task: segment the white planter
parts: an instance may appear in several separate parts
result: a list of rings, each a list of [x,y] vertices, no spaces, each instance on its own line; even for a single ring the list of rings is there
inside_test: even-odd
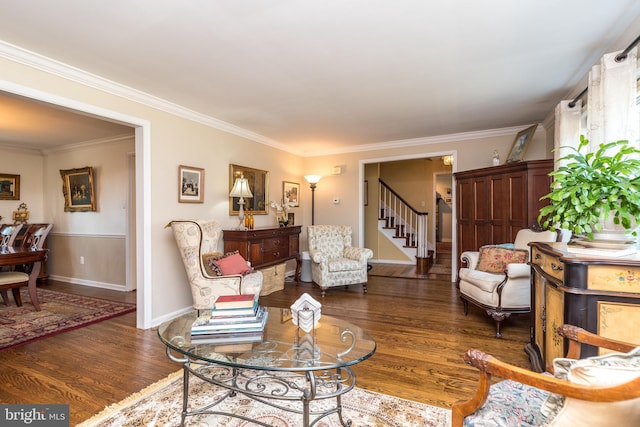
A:
[[[632,234],[634,230],[638,229],[637,223],[634,222],[634,229],[626,230],[622,225],[613,223],[614,211],[611,211],[609,217],[605,219],[601,219],[600,223],[602,224],[602,231],[593,233],[593,240],[619,242],[631,242],[636,241],[637,237]]]

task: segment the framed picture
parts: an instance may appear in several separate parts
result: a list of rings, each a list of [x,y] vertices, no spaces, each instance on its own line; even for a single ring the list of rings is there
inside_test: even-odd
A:
[[[300,193],[300,184],[286,181],[283,181],[283,203],[289,203],[293,207],[300,207],[299,201]]]
[[[64,212],[76,212],[96,211],[95,185],[93,171],[93,167],[85,167],[76,169],[60,170],[61,177],[63,182],[63,194],[65,203]]]
[[[288,212],[287,215],[288,222],[287,225],[291,226],[295,225],[295,214],[292,212]]]
[[[229,187],[229,193],[231,192],[235,179],[243,176],[247,179],[253,198],[245,198],[244,212],[251,210],[252,214],[265,215],[269,213],[269,199],[268,195],[269,175],[268,171],[251,168],[234,164],[230,164]],[[238,215],[239,211],[238,197],[230,197],[229,210],[229,215]]]
[[[181,203],[204,203],[204,169],[189,166],[179,165],[179,190],[178,201]]]
[[[509,155],[506,161],[507,163],[514,162],[522,161],[528,145],[532,138],[534,134],[537,127],[537,124],[534,125],[519,132],[516,136]]]
[[[20,175],[10,174],[6,174],[2,173],[0,176],[0,200],[20,200]]]

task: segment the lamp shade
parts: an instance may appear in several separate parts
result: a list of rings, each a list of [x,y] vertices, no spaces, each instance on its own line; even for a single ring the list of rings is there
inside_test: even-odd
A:
[[[230,193],[230,197],[237,197],[252,198],[253,196],[250,189],[247,178],[241,177],[235,180],[233,187]]]
[[[317,175],[305,175],[304,178],[311,184],[316,184],[322,177],[323,176]]]

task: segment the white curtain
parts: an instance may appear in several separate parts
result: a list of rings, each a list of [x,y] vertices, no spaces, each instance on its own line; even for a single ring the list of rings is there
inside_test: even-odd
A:
[[[637,107],[636,103],[637,69],[636,49],[634,47],[625,59],[619,62],[614,58],[622,52],[605,54],[598,65],[593,67],[589,77],[587,130],[586,134],[590,142],[590,151],[595,151],[600,143],[606,143],[625,139],[638,146],[638,132],[639,128]]]
[[[578,148],[581,129],[582,101],[578,100],[572,108],[569,104],[573,101],[566,100],[561,102],[556,106],[555,115],[555,131],[554,129],[555,141],[554,160],[557,167],[563,166],[563,163],[558,160],[573,151],[569,147]]]
[[[578,147],[580,133],[584,134],[590,141],[589,151],[595,151],[600,143],[606,143],[626,139],[636,146],[640,147],[638,138],[640,125],[636,102],[637,90],[637,62],[636,47],[630,51],[625,59],[619,62],[614,58],[622,52],[608,53],[603,56],[599,64],[593,67],[589,75],[587,106],[587,129],[580,127],[581,108],[578,102],[574,108],[567,107],[570,101],[563,101],[556,107],[555,116],[555,160],[567,153],[559,147],[566,146]]]

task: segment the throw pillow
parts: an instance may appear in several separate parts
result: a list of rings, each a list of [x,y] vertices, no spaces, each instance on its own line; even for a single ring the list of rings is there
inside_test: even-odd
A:
[[[542,406],[549,412],[550,421],[549,426],[563,427],[583,425],[587,419],[590,425],[597,426],[613,426],[620,427],[640,425],[640,398],[616,402],[592,402],[571,398],[558,398],[554,409],[551,396],[549,401]],[[570,383],[601,387],[609,387],[621,384],[640,377],[640,346],[627,354],[615,353],[578,360],[559,358],[554,360],[554,371],[559,378],[566,378]]]
[[[507,269],[507,265],[513,263],[525,263],[528,259],[528,250],[506,248],[499,245],[487,245],[480,248],[479,257],[476,268],[477,270],[491,273],[503,273]]]
[[[205,270],[206,274],[210,277],[214,277],[219,275],[218,271],[212,267],[212,261],[219,259],[223,254],[220,252],[213,252],[211,253],[206,253],[202,255],[202,264]]]
[[[238,274],[245,274],[251,271],[251,268],[248,266],[247,261],[238,253],[236,252],[229,255],[225,255],[225,256],[218,260],[213,260],[212,264],[216,266],[219,270],[223,276]]]

